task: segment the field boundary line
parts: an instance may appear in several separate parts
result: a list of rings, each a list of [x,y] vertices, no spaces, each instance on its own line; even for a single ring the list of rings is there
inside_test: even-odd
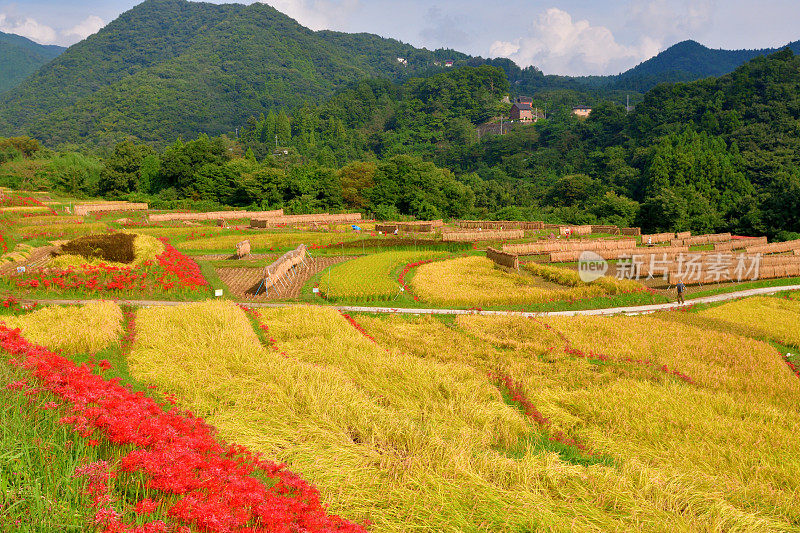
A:
[[[408,314],[431,315],[471,315],[533,317],[564,316],[585,316],[638,315],[692,306],[698,304],[721,302],[745,297],[772,294],[780,292],[800,290],[800,284],[775,287],[764,287],[714,295],[688,300],[683,305],[677,302],[660,304],[580,310],[531,312],[475,309],[441,309],[374,307],[366,306],[327,306],[346,313]],[[137,307],[178,306],[189,305],[197,302],[191,301],[126,300],[121,299],[108,299],[122,305]],[[85,305],[102,299],[84,299],[80,300],[60,299],[33,299],[19,298],[20,302],[37,302],[41,305]],[[239,301],[233,303],[250,308],[277,308],[301,305],[317,306],[319,305],[300,302],[286,302],[264,303]]]

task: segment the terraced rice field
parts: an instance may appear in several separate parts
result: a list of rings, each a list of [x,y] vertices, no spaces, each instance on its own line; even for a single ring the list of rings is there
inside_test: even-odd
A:
[[[672,531],[800,531],[800,362],[785,352],[800,348],[800,299],[794,293],[785,298],[757,297],[693,311],[634,317],[515,318],[467,315],[439,317],[344,315],[324,305],[247,310],[222,299],[177,307],[123,308],[113,301],[24,311],[13,298],[1,302],[0,314],[0,531],[131,531],[137,533],[283,531],[397,532]],[[392,251],[354,258],[324,257],[277,298],[296,298],[312,275],[322,291],[332,301],[380,301],[396,297],[402,284],[431,306],[520,306],[646,292],[640,284],[608,278],[586,285],[573,270],[531,263],[512,273],[479,256],[453,257],[446,252]],[[43,269],[11,277],[8,286],[36,297],[65,296],[208,298],[214,274],[156,237],[170,237],[181,250],[231,253],[236,243],[249,238],[254,251],[283,250],[302,244],[325,246],[364,238],[353,232],[246,230],[172,226],[137,229],[133,263],[99,268],[82,256],[60,258]],[[107,235],[103,217],[25,217],[30,207],[0,213],[4,221],[0,244],[11,274],[20,260],[43,267],[48,242],[89,232]],[[248,297],[262,275],[257,254],[239,263],[223,260],[216,272],[237,297]],[[366,242],[357,241],[349,250],[367,251]],[[31,249],[19,239],[38,236]]]
[[[19,328],[22,335],[32,342],[71,354],[96,353],[113,342],[117,341],[122,331],[123,312],[115,302],[103,301],[77,307],[45,307],[28,314],[16,317],[5,317],[1,320],[10,328]]]
[[[182,404],[205,416],[227,437],[287,463],[317,485],[331,510],[356,521],[370,520],[373,531],[526,530],[709,530],[786,531],[800,522],[795,496],[800,487],[800,444],[797,440],[800,384],[773,347],[755,340],[681,324],[668,327],[653,317],[529,319],[465,316],[449,319],[358,316],[354,321],[363,334],[332,309],[300,307],[260,311],[264,346],[241,311],[231,304],[216,302],[184,307],[140,310],[137,317],[138,339],[129,358],[133,373],[141,380],[176,394]]]
[[[783,531],[797,525],[799,516],[793,495],[798,487],[798,442],[789,435],[800,429],[797,414],[800,384],[773,347],[758,341],[684,325],[666,328],[661,321],[651,318],[567,318],[542,321],[461,315],[450,326],[431,318],[412,319],[359,317],[359,322],[382,346],[391,345],[421,357],[466,364],[510,378],[519,395],[535,406],[538,413],[534,429],[556,435],[563,435],[585,448],[590,456],[612,461],[572,471],[566,453],[525,444],[520,465],[531,466],[531,455],[558,455],[565,477],[549,495],[556,500],[563,498],[576,503],[552,528],[578,530],[740,530]]]
[[[0,207],[0,213],[7,214],[17,215],[30,214],[44,214],[49,212],[49,208],[45,206],[37,206],[8,206]]]
[[[234,250],[237,243],[246,239],[250,240],[252,251],[263,251],[271,249],[295,248],[301,244],[305,244],[309,247],[314,244],[323,246],[356,239],[361,236],[355,232],[345,233],[329,233],[321,232],[317,233],[303,232],[269,233],[243,232],[235,235],[225,235],[188,240],[177,243],[176,247],[181,250],[207,251],[212,250]]]
[[[102,263],[109,266],[124,267],[128,266],[135,267],[141,266],[146,262],[154,262],[158,256],[164,253],[165,248],[163,242],[156,238],[148,235],[140,234],[133,232],[125,232],[134,235],[133,242],[133,260],[124,263],[111,261],[103,257],[86,257],[82,255],[63,253],[49,261],[48,266],[58,268],[79,267],[83,265],[91,265],[95,266]]]
[[[142,388],[123,371],[124,386],[119,383],[119,374],[108,360],[95,361],[91,354],[74,354],[84,365],[35,344],[0,322],[0,412],[3,422],[0,428],[0,472],[3,490],[0,494],[0,527],[5,531],[89,531],[153,533],[203,531],[338,531],[342,533],[364,533],[363,527],[327,513],[314,487],[284,467],[257,457],[245,448],[219,441],[215,429],[193,415],[173,408],[174,398],[160,403],[150,397],[158,393]],[[135,336],[135,318],[128,313],[125,336],[109,335],[97,344],[112,343],[103,353],[112,353],[124,368],[126,355]],[[93,308],[69,308],[62,314],[42,313],[33,320],[54,319],[53,327],[73,336],[79,315],[94,316]],[[250,336],[255,335],[244,317]],[[135,385],[139,393],[127,388]]]
[[[79,224],[65,224],[35,225],[29,226],[21,225],[15,228],[15,231],[19,233],[23,238],[44,237],[68,237],[98,233],[104,233],[108,228],[104,223],[98,223],[87,222]]]
[[[527,305],[555,301],[569,301],[625,292],[644,292],[644,286],[630,282],[619,282],[609,277],[590,285],[573,281],[570,271],[549,266],[547,272],[539,270],[546,267],[538,267],[534,274],[538,276],[547,275],[547,279],[562,283],[561,287],[553,287],[552,283],[545,284],[534,276],[520,274],[500,269],[485,257],[471,256],[422,265],[418,268],[412,281],[412,287],[421,300],[443,306],[478,306]]]
[[[785,299],[770,297],[756,297],[731,302],[699,312],[701,316],[715,319],[741,326],[748,327],[767,332],[772,339],[781,343],[800,347],[800,301],[793,299]]]

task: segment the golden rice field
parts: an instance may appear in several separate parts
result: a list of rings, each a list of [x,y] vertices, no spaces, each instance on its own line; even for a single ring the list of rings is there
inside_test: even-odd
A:
[[[556,497],[589,505],[575,522],[571,513],[565,515],[560,529],[583,531],[630,530],[665,531],[786,531],[798,528],[800,513],[795,500],[800,486],[800,443],[792,435],[799,430],[800,384],[773,347],[757,341],[682,325],[666,327],[654,318],[570,318],[548,319],[549,330],[534,319],[461,316],[449,327],[431,318],[358,318],[365,329],[383,345],[394,345],[418,356],[499,369],[524,385],[525,393],[558,430],[589,446],[596,453],[615,458],[615,468],[593,466],[582,470],[587,480],[560,488]],[[648,359],[688,374],[696,384],[687,383],[650,366],[625,362],[625,357]],[[605,361],[564,353],[564,341],[552,334],[556,329],[565,335],[571,347],[599,352],[611,358]]]
[[[18,243],[12,251],[0,255],[0,265],[14,262],[23,261],[29,258],[31,253],[34,249],[34,247],[23,243]]]
[[[225,235],[188,240],[176,244],[176,248],[183,250],[207,251],[212,250],[234,250],[237,243],[246,239],[250,241],[252,250],[261,250],[287,248],[293,248],[303,244],[310,246],[315,244],[323,246],[357,239],[361,237],[357,232],[342,233],[314,232],[288,232],[282,233],[244,232],[236,235]],[[200,232],[200,227],[195,229]]]
[[[483,306],[506,305],[527,305],[552,301],[571,300],[601,296],[609,293],[602,287],[596,284],[562,288],[542,285],[540,281],[531,276],[506,271],[496,267],[492,261],[484,257],[471,256],[423,265],[417,268],[411,284],[415,292],[421,300],[444,306]]]
[[[82,306],[73,306],[61,307],[55,306],[45,307],[28,314],[15,317],[3,317],[2,321],[10,328],[20,328],[22,335],[31,342],[70,354],[96,353],[117,340],[122,331],[123,315],[122,311],[116,303],[108,301],[98,301]]]
[[[544,279],[561,285],[573,287],[585,287],[590,285],[600,287],[606,294],[617,294],[629,292],[638,292],[644,290],[644,286],[636,281],[628,279],[620,279],[610,276],[603,276],[588,284],[582,281],[578,272],[574,270],[566,268],[562,268],[544,264],[532,263],[522,264],[522,268],[536,276],[542,277]]]
[[[667,325],[652,317],[531,319],[469,316],[443,321],[432,318],[356,317],[377,344],[362,335],[334,310],[312,306],[264,310],[259,316],[275,346],[263,347],[244,312],[231,303],[216,301],[180,307],[141,309],[137,315],[138,336],[128,360],[133,376],[177,395],[184,406],[208,418],[225,437],[285,463],[318,486],[331,511],[354,520],[371,520],[371,531],[789,531],[800,527],[800,441],[796,437],[800,428],[800,385],[773,347],[760,342],[681,324]],[[487,376],[489,371],[511,377],[547,420],[547,427],[535,424],[507,400]],[[587,448],[579,460],[546,438],[560,431]],[[689,374],[691,383],[651,366],[624,361],[628,356],[649,360]],[[576,355],[577,350],[601,352],[605,357]]]
[[[31,226],[21,225],[16,227],[15,232],[20,234],[24,238],[29,238],[39,236],[73,236],[86,235],[94,233],[101,233],[106,231],[108,227],[102,223],[97,222],[95,223],[67,224],[37,225],[29,225]]]
[[[222,435],[284,461],[319,486],[331,510],[357,520],[371,519],[374,531],[405,531],[410,528],[434,531],[478,529],[500,531],[513,522],[533,527],[540,521],[539,500],[509,486],[494,464],[499,455],[492,446],[508,447],[528,430],[521,413],[503,403],[499,393],[483,376],[467,366],[424,359],[396,352],[389,354],[356,332],[336,311],[322,308],[270,309],[262,315],[279,350],[262,349],[244,314],[232,304],[207,303],[179,309],[146,309],[138,312],[139,339],[129,361],[134,376],[175,392],[220,429]],[[544,468],[550,461],[542,456],[538,461]]]
[[[152,261],[159,255],[163,253],[165,248],[163,242],[156,238],[145,234],[141,234],[138,232],[125,232],[137,234],[133,242],[135,258],[132,263],[118,263],[111,261],[107,261],[100,258],[87,258],[79,255],[67,254],[61,255],[53,258],[48,262],[48,266],[59,268],[76,267],[83,265],[95,265],[104,264],[108,266],[117,266],[122,267],[139,266],[148,261]]]
[[[148,235],[155,237],[165,237],[171,240],[178,240],[199,235],[207,235],[214,236],[226,231],[230,231],[223,228],[215,226],[203,225],[204,226],[150,227],[143,227],[135,229],[137,233]]]
[[[339,299],[376,300],[393,298],[399,294],[400,286],[397,279],[392,277],[393,271],[402,266],[418,261],[446,256],[447,252],[391,251],[360,257],[332,267],[321,275],[319,286],[321,293],[328,298]]]
[[[14,219],[14,223],[29,226],[42,226],[58,224],[77,224],[82,223],[84,219],[80,216],[64,215],[58,215],[46,214],[44,215],[40,215]]]
[[[34,213],[45,213],[49,212],[49,208],[45,206],[9,206],[7,207],[0,207],[0,213],[7,214],[12,214],[16,215]]]
[[[699,312],[700,315],[743,326],[751,326],[768,333],[772,339],[783,344],[788,344],[800,347],[800,301],[769,297],[754,297],[730,302]]]

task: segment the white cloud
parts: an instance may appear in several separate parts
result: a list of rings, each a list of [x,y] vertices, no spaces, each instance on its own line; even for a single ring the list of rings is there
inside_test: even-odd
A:
[[[468,47],[473,39],[471,35],[463,29],[467,26],[467,21],[465,17],[451,11],[445,12],[437,6],[432,6],[428,10],[424,18],[427,26],[422,29],[419,34],[422,38],[425,45],[435,48],[442,47],[460,49]]]
[[[261,3],[266,3],[285,14],[293,18],[303,25],[313,30],[330,29],[342,30],[346,28],[351,14],[359,7],[359,0],[268,0]]]
[[[67,38],[77,38],[78,40],[82,40],[91,35],[97,32],[105,26],[105,22],[100,17],[92,15],[73,27],[63,32],[63,36]]]
[[[495,41],[490,48],[490,55],[508,57],[521,66],[535,65],[547,74],[603,74],[620,72],[656,54],[660,50],[661,42],[650,37],[642,37],[638,45],[628,46],[618,43],[610,30],[603,26],[593,26],[586,20],[574,21],[569,13],[557,8],[551,8],[543,12],[533,24],[528,35],[511,41]]]
[[[641,34],[645,34],[654,39],[672,44],[677,41],[692,38],[696,40],[702,38],[702,34],[707,33],[712,27],[717,4],[717,0],[654,0],[640,1],[632,1],[629,7],[629,25]]]
[[[57,30],[28,16],[20,17],[0,12],[0,31],[20,35],[41,44],[73,44],[95,33],[105,26],[105,22],[98,16],[89,16],[81,22],[70,28],[62,30]]]
[[[4,13],[0,13],[0,31],[7,33],[11,33],[23,36],[42,44],[49,44],[54,43],[57,39],[57,32],[52,28],[46,25],[41,24],[31,17],[10,17]]]

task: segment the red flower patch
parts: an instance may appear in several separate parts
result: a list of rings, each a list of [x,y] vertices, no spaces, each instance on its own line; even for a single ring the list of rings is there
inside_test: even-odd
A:
[[[140,267],[99,265],[84,265],[62,269],[51,269],[32,273],[23,277],[15,283],[19,288],[36,289],[41,287],[62,290],[79,290],[93,292],[125,292],[154,290],[169,291],[174,289],[196,291],[208,287],[208,282],[203,276],[197,263],[177,250],[162,238],[165,248],[164,252],[156,257],[156,261],[145,261]]]
[[[363,527],[326,512],[317,489],[281,465],[265,460],[241,446],[227,444],[215,438],[215,429],[193,414],[159,404],[142,394],[133,392],[120,384],[118,379],[106,380],[86,366],[75,363],[21,337],[19,329],[11,330],[0,323],[0,347],[14,356],[17,365],[30,370],[40,387],[56,396],[68,410],[60,422],[70,426],[91,445],[104,444],[126,450],[117,467],[100,460],[76,469],[75,475],[88,478],[88,491],[95,512],[94,521],[99,530],[107,532],[130,532],[189,531],[183,524],[198,531],[215,532],[270,532],[277,531],[332,532],[363,532]],[[123,472],[143,475],[148,490],[161,492],[174,503],[164,503],[164,512],[175,524],[156,521],[140,526],[125,524],[119,516],[120,502],[115,502],[108,483]],[[134,511],[153,512],[153,501],[137,502]],[[28,393],[39,394],[35,388]]]

